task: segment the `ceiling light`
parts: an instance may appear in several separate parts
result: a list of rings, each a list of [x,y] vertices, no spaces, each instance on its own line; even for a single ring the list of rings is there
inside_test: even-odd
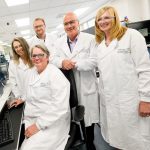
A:
[[[4,42],[0,45],[8,45],[8,43]]]
[[[19,5],[25,4],[29,3],[29,0],[5,0],[6,3],[9,7]]]
[[[83,7],[85,8],[80,8],[75,10],[74,13],[78,16],[79,16],[89,9],[89,7]]]
[[[59,32],[57,30],[55,31],[50,32],[51,34],[55,34]]]
[[[24,30],[20,32],[22,33],[20,34],[26,35],[24,34],[29,34],[30,32],[30,30]]]
[[[19,19],[15,20],[16,23],[18,27],[26,26],[29,25],[29,18],[21,18],[23,19]]]
[[[28,35],[23,37],[25,39],[29,39],[31,37]]]
[[[62,28],[63,28],[63,25],[61,24],[56,27],[57,29]]]

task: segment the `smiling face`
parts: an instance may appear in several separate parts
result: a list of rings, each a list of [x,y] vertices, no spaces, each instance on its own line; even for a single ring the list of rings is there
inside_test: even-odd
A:
[[[70,39],[71,40],[73,41],[76,37],[78,35],[79,29],[79,23],[76,15],[75,14],[70,12],[71,13],[67,13],[64,18],[64,23],[63,21],[64,25],[64,29],[67,34],[67,35]]]
[[[21,44],[19,43],[21,42],[15,41],[13,43],[13,47],[16,53],[19,57],[23,57],[23,56],[25,53]]]
[[[46,28],[45,23],[41,20],[35,20],[33,25],[34,29],[35,32],[38,37],[41,37],[45,35],[45,32]]]
[[[113,25],[113,20],[114,22],[115,17],[110,15],[111,14],[107,11],[105,11],[97,20],[97,22],[99,29],[105,33],[110,32],[111,29]]]
[[[43,52],[45,51],[41,51],[43,50],[37,47],[34,47],[32,51],[32,61],[36,68],[37,68],[39,74],[40,73],[46,68],[46,67],[48,63],[49,58],[48,57],[46,53]]]

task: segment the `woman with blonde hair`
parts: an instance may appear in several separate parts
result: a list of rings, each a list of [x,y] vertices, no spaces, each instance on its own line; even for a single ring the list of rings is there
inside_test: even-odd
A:
[[[14,101],[11,102],[9,106],[10,107],[16,106],[20,104],[24,101],[23,94],[24,96],[25,87],[24,82],[27,75],[29,69],[32,68],[33,65],[31,59],[30,60],[29,46],[27,42],[24,38],[20,37],[15,37],[17,38],[14,38],[11,45],[12,47],[13,56],[12,59],[9,64],[9,80],[12,87],[12,92],[14,96]]]
[[[25,132],[25,139],[22,144],[20,150],[64,150],[69,136],[70,124],[70,108],[69,104],[70,86],[69,82],[59,69],[50,63],[49,62],[49,57],[50,55],[48,49],[44,46],[39,45],[35,45],[31,50],[32,61],[35,67],[29,71],[27,83],[26,98],[26,102],[24,114]]]
[[[97,44],[98,63],[98,67],[100,74],[99,88],[100,92],[100,117],[101,131],[104,138],[110,145],[119,149],[132,150],[149,150],[150,146],[150,84],[150,61],[144,37],[136,30],[121,26],[120,20],[116,11],[114,7],[107,6],[100,9],[97,13],[95,21],[95,36]]]

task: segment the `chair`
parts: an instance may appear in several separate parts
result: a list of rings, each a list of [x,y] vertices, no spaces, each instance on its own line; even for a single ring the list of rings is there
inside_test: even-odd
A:
[[[86,141],[86,136],[84,120],[84,113],[85,109],[84,106],[80,105],[78,105],[78,100],[76,86],[73,71],[71,70],[64,70],[60,69],[69,81],[70,83],[70,100],[71,116],[71,121],[70,130],[69,134],[70,136],[66,145],[65,150],[77,150],[80,146],[85,145]]]

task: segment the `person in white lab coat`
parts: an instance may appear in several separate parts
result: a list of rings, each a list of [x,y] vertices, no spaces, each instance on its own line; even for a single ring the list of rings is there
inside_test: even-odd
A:
[[[27,42],[24,38],[20,37],[15,37],[17,38],[14,38],[11,45],[12,47],[13,57],[11,61],[9,63],[9,70],[8,68],[9,74],[9,81],[11,85],[12,92],[14,96],[14,101],[11,102],[9,106],[9,107],[16,106],[20,104],[24,101],[23,95],[24,95],[25,88],[24,83],[25,78],[27,75],[29,69],[33,67],[32,60],[31,62],[29,51],[29,46]]]
[[[85,109],[85,116],[84,118],[86,127],[87,141],[88,150],[95,150],[95,147],[93,142],[94,138],[94,124],[99,122],[99,113],[98,92],[98,88],[96,74],[95,70],[96,64],[96,57],[94,51],[95,44],[93,43],[94,39],[94,36],[90,34],[81,32],[79,30],[79,22],[77,16],[72,12],[70,12],[65,15],[63,22],[64,26],[64,29],[67,34],[60,38],[56,43],[56,49],[54,57],[55,58],[51,61],[57,66],[65,70],[68,70],[73,69],[76,84],[78,99],[80,105],[84,105]]]
[[[101,128],[102,134],[104,138],[110,145],[115,147],[119,149],[128,150],[150,150],[150,84],[150,61],[149,56],[144,38],[138,31],[121,26],[119,18],[115,8],[107,6],[100,9],[97,13],[95,23],[95,28],[96,40],[98,44],[97,50],[98,60],[98,66],[100,74],[100,80],[99,84],[100,92],[100,118]]]
[[[57,38],[56,36],[55,38],[55,36],[51,34],[46,32],[46,27],[45,20],[42,18],[35,18],[34,22],[33,23],[33,27],[36,35],[35,35],[29,39],[28,38],[28,42],[30,47],[31,48],[36,45],[38,44],[42,45],[41,44],[46,46],[51,53],[51,56],[54,48],[54,44]]]
[[[24,115],[25,131],[25,135],[26,137],[21,146],[20,150],[64,150],[66,144],[69,136],[68,136],[70,128],[70,111],[69,102],[70,86],[69,82],[59,69],[54,65],[49,63],[49,53],[48,49],[43,46],[39,45],[35,45],[31,50],[31,55],[33,63],[35,66],[35,68],[31,69],[29,75],[28,73],[29,78],[25,82],[27,86],[26,97],[26,102]]]

